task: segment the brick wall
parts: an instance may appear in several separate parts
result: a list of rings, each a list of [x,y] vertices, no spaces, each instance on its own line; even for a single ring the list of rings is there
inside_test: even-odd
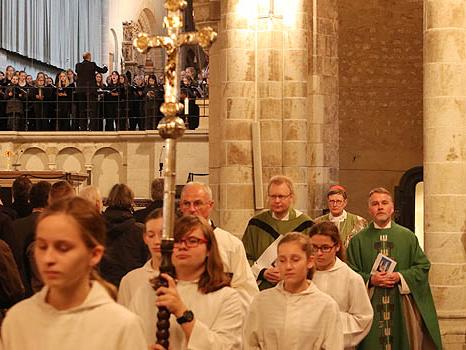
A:
[[[367,194],[371,187],[383,186],[393,191],[403,173],[412,167],[422,165],[422,95],[423,64],[422,45],[422,25],[423,5],[421,0],[408,1],[404,0],[393,1],[379,0],[346,0],[338,2],[339,30],[338,50],[339,56],[339,105],[340,143],[339,150],[340,182],[348,187],[350,194],[349,210],[367,217],[366,202]]]

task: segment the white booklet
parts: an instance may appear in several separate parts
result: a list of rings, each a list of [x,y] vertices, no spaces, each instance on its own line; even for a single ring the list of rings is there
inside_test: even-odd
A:
[[[376,258],[373,265],[371,270],[371,274],[375,274],[377,272],[389,272],[389,273],[393,272],[397,263],[396,261],[386,256],[381,253],[379,253]]]

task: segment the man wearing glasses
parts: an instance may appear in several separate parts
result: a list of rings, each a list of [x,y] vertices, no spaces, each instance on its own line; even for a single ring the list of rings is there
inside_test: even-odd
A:
[[[329,213],[314,219],[315,224],[325,221],[333,222],[339,230],[341,239],[346,249],[351,238],[365,227],[367,226],[367,221],[363,217],[347,212],[345,209],[348,203],[346,188],[340,185],[331,186],[327,194]]]
[[[394,208],[393,200],[389,191],[383,188],[376,188],[370,191],[368,203],[369,212],[374,221],[350,240],[347,252],[348,264],[351,268],[362,276],[368,287],[374,314],[374,318],[370,332],[360,344],[357,349],[442,349],[439,326],[428,279],[430,263],[422,250],[414,233],[408,229],[395,223],[392,219]],[[379,253],[396,261],[395,272],[379,271],[371,272],[374,263]]]
[[[268,199],[269,209],[258,214],[252,218],[249,222],[242,240],[246,250],[246,254],[252,269],[254,275],[261,290],[273,287],[280,281],[279,271],[275,265],[275,261],[277,257],[277,247],[279,242],[287,232],[308,232],[313,223],[309,217],[298,210],[292,207],[295,198],[294,185],[289,177],[278,175],[271,178],[268,185]]]
[[[215,237],[217,241],[219,250],[224,266],[225,272],[232,275],[231,287],[235,288],[240,295],[241,302],[246,312],[253,298],[259,291],[247,260],[243,245],[239,239],[232,234],[214,225],[210,218],[210,214],[214,205],[212,198],[212,192],[209,186],[203,183],[197,182],[189,182],[183,187],[179,204],[182,215],[193,215],[202,217],[208,220],[214,230]]]

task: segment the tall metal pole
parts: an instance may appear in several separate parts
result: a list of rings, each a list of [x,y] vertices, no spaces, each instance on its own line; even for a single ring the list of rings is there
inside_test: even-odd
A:
[[[167,59],[164,72],[164,102],[161,108],[164,117],[158,125],[160,136],[164,139],[165,147],[163,222],[161,250],[162,255],[160,273],[167,273],[174,276],[174,268],[171,262],[174,241],[173,234],[175,215],[176,169],[176,140],[184,135],[185,127],[184,121],[176,115],[183,110],[183,104],[179,103],[179,85],[178,81],[179,73],[180,46],[198,44],[204,48],[209,47],[215,39],[217,34],[209,27],[204,28],[197,32],[180,33],[183,27],[183,10],[187,4],[185,0],[166,0],[165,5],[168,14],[164,19],[164,25],[167,29],[167,36],[150,36],[145,33],[140,33],[133,43],[137,50],[143,53],[152,48],[158,47],[166,49]],[[170,311],[164,307],[160,307],[157,314],[157,329],[156,333],[157,343],[168,349],[169,343]],[[167,281],[159,278],[159,283],[153,287],[157,289],[161,286],[167,286]]]

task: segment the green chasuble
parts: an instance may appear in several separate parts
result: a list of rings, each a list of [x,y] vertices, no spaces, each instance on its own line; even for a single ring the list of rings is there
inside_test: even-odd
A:
[[[339,223],[337,226],[339,229],[340,236],[345,248],[348,246],[350,239],[368,225],[366,219],[352,213],[346,212],[347,215],[345,220]],[[326,214],[316,218],[314,220],[315,223],[320,223],[326,221],[330,221],[330,214]]]
[[[313,223],[307,215],[303,214],[297,216],[296,212],[293,208],[289,214],[289,220],[284,221],[275,219],[272,216],[272,212],[269,210],[264,211],[253,217],[249,222],[242,239],[248,260],[251,266],[274,241],[281,235],[294,231],[308,233]],[[258,278],[261,282],[259,286],[261,290],[275,286],[263,278],[263,271]]]
[[[381,235],[385,235],[386,240],[385,244],[389,247],[389,256],[398,262],[394,271],[401,273],[409,287],[411,294],[401,296],[398,286],[391,288],[372,287],[373,293],[371,297],[371,301],[374,311],[374,318],[370,332],[364,340],[359,344],[358,349],[365,349],[369,350],[386,349],[384,342],[389,338],[392,350],[410,350],[409,339],[406,326],[407,322],[403,307],[403,298],[411,297],[422,318],[424,325],[423,330],[430,335],[437,349],[442,349],[440,333],[436,312],[428,280],[428,274],[430,267],[430,263],[418,243],[417,237],[409,230],[392,221],[390,229],[376,229],[373,223],[353,237],[350,241],[347,252],[348,258],[348,265],[362,276],[366,283],[369,279],[372,266],[381,247]]]

